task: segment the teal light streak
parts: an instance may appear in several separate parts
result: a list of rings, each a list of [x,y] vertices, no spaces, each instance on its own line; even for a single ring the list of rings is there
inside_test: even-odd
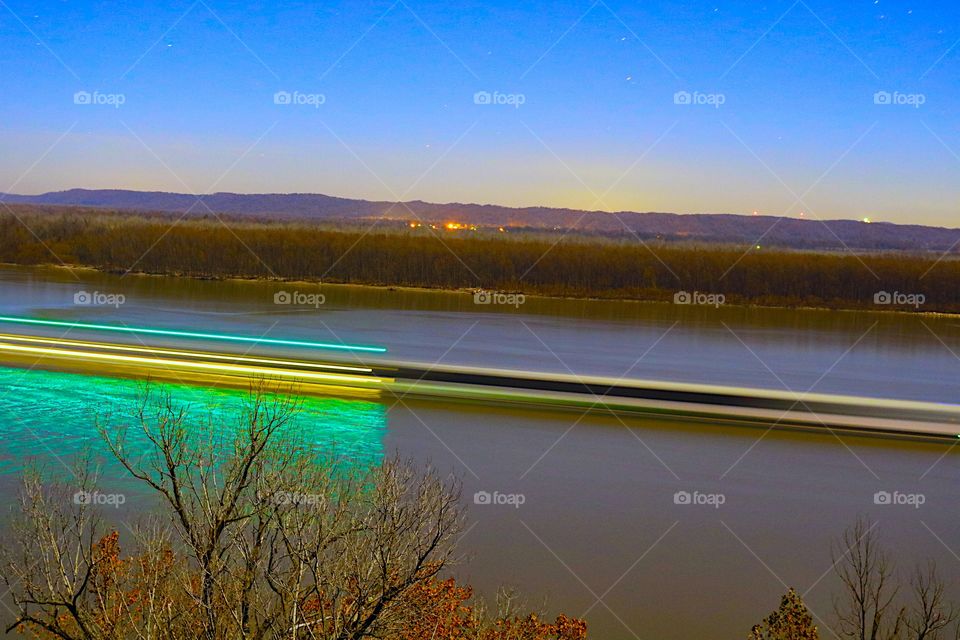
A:
[[[156,329],[61,321],[14,317],[0,316],[0,322],[81,329],[119,332],[205,339],[259,344],[353,351],[384,353],[388,350],[384,347],[359,345],[338,344],[267,338],[260,338],[160,329]]]

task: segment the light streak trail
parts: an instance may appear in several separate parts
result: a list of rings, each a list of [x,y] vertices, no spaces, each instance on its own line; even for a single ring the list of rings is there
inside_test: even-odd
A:
[[[320,369],[327,369],[359,373],[373,373],[372,368],[328,364],[303,361],[283,360],[268,358],[261,358],[238,355],[193,351],[188,351],[150,347],[142,347],[83,341],[23,336],[10,334],[0,334],[0,340],[22,342],[80,348],[91,348],[95,349],[169,356],[191,357],[266,365],[304,367]]]
[[[0,343],[0,352],[9,352],[58,357],[70,357],[87,360],[97,360],[116,363],[152,366],[164,365],[176,369],[191,369],[224,373],[235,373],[261,375],[330,383],[334,382],[355,385],[381,384],[385,381],[381,378],[320,373],[308,371],[295,371],[262,367],[218,364],[205,362],[196,362],[181,360],[89,352],[67,349],[38,347]]]
[[[349,351],[359,351],[377,353],[387,353],[387,348],[376,346],[339,344],[269,338],[256,338],[252,337],[161,329],[157,329],[62,321],[18,317],[0,316],[0,322],[79,329],[88,329],[93,330],[192,338],[284,346],[288,346]]]
[[[143,373],[179,371],[203,385],[219,373],[216,384],[220,384],[224,375],[265,377],[317,385],[315,392],[326,394],[337,388],[351,388],[351,393],[390,394],[402,398],[408,395],[431,399],[448,398],[480,403],[536,406],[604,412],[667,415],[688,419],[743,423],[790,428],[838,429],[877,435],[960,438],[956,430],[960,420],[960,406],[924,402],[810,394],[799,408],[795,394],[766,390],[652,381],[623,381],[616,379],[521,371],[504,371],[471,367],[393,363],[367,368],[327,363],[98,342],[42,336],[0,334],[0,354],[26,354],[53,363],[86,362],[91,369],[98,363],[135,367]],[[331,368],[333,372],[316,370]]]

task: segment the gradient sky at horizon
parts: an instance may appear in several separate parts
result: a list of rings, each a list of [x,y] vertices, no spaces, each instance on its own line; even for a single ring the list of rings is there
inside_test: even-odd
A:
[[[77,187],[209,192],[315,192],[379,200],[408,199],[640,211],[761,213],[816,218],[869,218],[960,227],[960,3],[887,0],[659,1],[636,3],[613,0],[449,3],[419,0],[258,3],[193,0],[173,3],[3,0],[0,4],[0,132],[0,192],[33,193]],[[123,105],[74,104],[76,92],[123,95]],[[324,96],[324,104],[274,104],[277,91]],[[476,92],[522,96],[523,105],[475,103]],[[723,104],[675,104],[676,92],[721,97]],[[905,104],[876,104],[875,93],[884,91]]]

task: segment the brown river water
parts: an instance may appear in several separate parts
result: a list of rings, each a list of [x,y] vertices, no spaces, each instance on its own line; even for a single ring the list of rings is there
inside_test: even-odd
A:
[[[819,620],[822,638],[834,638],[831,603],[839,585],[831,572],[830,543],[859,516],[872,516],[904,573],[917,561],[932,557],[948,580],[960,576],[960,473],[955,447],[946,444],[681,422],[635,416],[617,417],[427,401],[349,403],[317,400],[318,442],[333,432],[361,455],[377,456],[396,451],[462,477],[470,515],[458,576],[491,597],[499,585],[511,585],[551,612],[587,617],[591,637],[605,639],[741,638],[775,606],[788,585],[798,588]],[[221,282],[0,267],[1,314],[276,337],[384,345],[393,359],[644,379],[661,379],[960,403],[960,319],[907,314],[742,308],[528,298],[521,306],[475,304],[471,294],[252,282]],[[57,388],[57,400],[74,413],[33,408],[28,421],[5,419],[0,447],[2,488],[13,488],[20,458],[47,455],[85,437],[83,414],[102,397],[123,394],[122,384],[78,375],[8,372],[0,377],[0,413],[23,410],[31,393]],[[877,504],[877,493],[923,497],[919,504]],[[281,291],[296,300],[322,293],[324,304],[274,304]],[[100,301],[124,299],[120,306],[75,304],[81,291]],[[950,594],[960,600],[960,584],[951,583]]]

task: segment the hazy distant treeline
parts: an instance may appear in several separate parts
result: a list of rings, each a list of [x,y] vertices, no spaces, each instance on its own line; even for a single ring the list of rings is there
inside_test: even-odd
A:
[[[672,245],[571,241],[539,237],[503,239],[496,236],[444,231],[382,232],[338,231],[297,224],[230,222],[228,226],[215,219],[177,221],[177,217],[132,215],[86,210],[44,210],[33,207],[0,208],[0,261],[8,263],[85,265],[108,271],[132,271],[218,278],[231,277],[274,278],[385,285],[443,288],[473,288],[564,296],[671,300],[680,291],[725,295],[726,302],[843,307],[874,307],[879,292],[887,292],[896,306],[932,311],[960,311],[960,260],[935,256],[826,254],[739,248],[700,248]]]

